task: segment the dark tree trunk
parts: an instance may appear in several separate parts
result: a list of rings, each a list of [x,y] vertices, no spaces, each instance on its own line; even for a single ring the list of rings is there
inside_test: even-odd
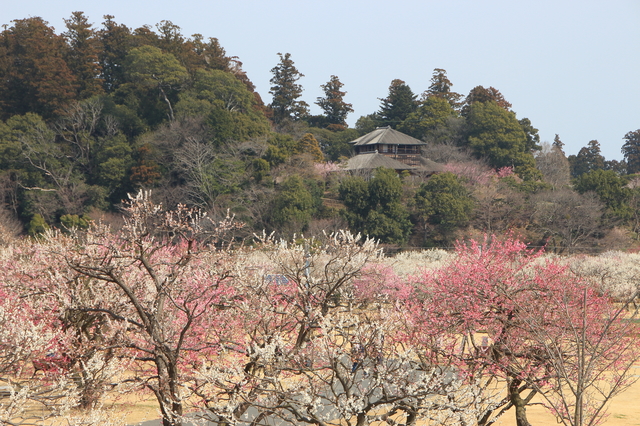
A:
[[[511,402],[515,408],[516,414],[516,426],[532,426],[528,421],[526,414],[526,406],[533,395],[529,395],[525,400],[520,396],[520,392],[519,385],[521,384],[521,380],[517,379],[511,379],[509,386],[509,394]]]
[[[157,387],[154,391],[159,402],[162,415],[162,422],[163,426],[182,426],[181,418],[183,414],[183,407],[178,394],[177,385],[177,372],[175,364],[171,362],[170,357],[163,354],[157,354],[155,363],[157,368],[158,376],[158,383]]]

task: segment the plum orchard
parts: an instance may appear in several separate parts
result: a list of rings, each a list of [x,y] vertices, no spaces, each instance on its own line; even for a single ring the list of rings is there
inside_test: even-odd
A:
[[[105,402],[105,394],[149,391],[157,398],[164,425],[181,425],[187,412],[195,410],[201,418],[221,425],[256,424],[368,425],[380,421],[388,424],[489,425],[514,406],[518,426],[527,425],[526,406],[534,395],[540,395],[560,421],[568,425],[593,425],[602,419],[607,402],[631,383],[629,369],[639,354],[633,343],[636,323],[628,321],[627,302],[614,304],[606,292],[583,281],[558,259],[543,259],[512,239],[458,246],[455,254],[443,256],[414,278],[398,275],[385,261],[375,241],[343,232],[317,239],[299,239],[290,243],[263,236],[246,245],[234,243],[233,233],[240,225],[230,218],[214,223],[199,212],[181,207],[166,212],[142,192],[125,204],[125,225],[118,233],[96,223],[85,232],[50,232],[40,241],[24,240],[2,250],[0,372],[5,383],[0,420],[9,424],[30,424],[48,417],[65,416],[69,424],[118,424]]]
[[[457,245],[457,255],[449,265],[425,273],[417,279],[407,300],[407,309],[413,317],[415,345],[424,340],[424,346],[455,364],[461,373],[475,378],[496,379],[506,384],[505,398],[491,410],[487,410],[478,420],[478,424],[491,424],[494,413],[498,416],[505,410],[515,406],[518,426],[527,425],[526,406],[536,394],[540,393],[560,422],[569,425],[592,425],[602,421],[606,403],[630,384],[629,370],[638,357],[631,333],[636,331],[634,324],[623,318],[627,313],[625,307],[636,298],[637,290],[621,304],[615,304],[609,295],[600,292],[573,274],[568,267],[553,259],[545,259],[527,250],[523,243],[509,240]]]

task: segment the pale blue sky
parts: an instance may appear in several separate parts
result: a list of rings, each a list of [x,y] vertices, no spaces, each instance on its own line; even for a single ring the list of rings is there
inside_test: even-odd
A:
[[[109,1],[53,0],[4,0],[0,13],[0,24],[32,16],[41,16],[60,33],[64,30],[63,19],[70,17],[73,11],[84,11],[96,28],[100,27],[105,14],[115,15],[115,21],[133,28],[169,20],[181,27],[185,37],[198,32],[205,37],[217,37],[229,55],[238,56],[265,103],[270,103],[269,87],[270,71],[278,62],[277,52],[290,53],[298,70],[306,75],[299,82],[304,88],[303,99],[312,105],[312,113],[321,113],[314,103],[323,93],[319,87],[336,74],[344,84],[345,100],[353,104],[355,112],[347,119],[352,126],[358,117],[377,111],[392,79],[403,79],[417,95],[427,89],[434,68],[446,69],[455,91],[466,95],[476,85],[496,87],[512,105],[519,118],[528,117],[540,133],[542,141],[552,142],[555,134],[559,134],[568,154],[575,154],[593,138],[599,141],[606,159],[622,159],[621,148],[626,133],[640,128],[640,0],[538,0],[532,1],[502,0],[397,0],[393,1],[329,0],[320,1],[298,0],[113,0]]]

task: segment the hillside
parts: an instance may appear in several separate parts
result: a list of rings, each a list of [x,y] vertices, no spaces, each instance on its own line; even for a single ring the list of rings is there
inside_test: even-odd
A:
[[[39,17],[17,19],[0,32],[0,214],[9,233],[36,235],[51,226],[59,228],[86,227],[89,220],[117,221],[120,202],[140,189],[152,189],[153,198],[171,209],[179,204],[200,207],[216,218],[224,217],[228,211],[247,224],[246,236],[264,230],[284,236],[348,227],[398,247],[451,247],[454,241],[489,233],[515,232],[533,246],[545,246],[560,253],[634,247],[637,242],[639,193],[635,174],[640,171],[640,130],[627,132],[623,162],[605,160],[595,139],[576,155],[566,156],[558,135],[552,144],[542,143],[531,120],[518,117],[513,107],[496,88],[477,86],[466,96],[454,92],[444,69],[434,69],[430,86],[418,95],[402,80],[394,79],[382,99],[379,110],[359,118],[354,129],[347,126],[346,117],[353,112],[339,77],[332,75],[322,87],[325,95],[315,101],[324,114],[311,116],[299,80],[302,75],[289,53],[281,54],[272,71],[271,102],[266,103],[242,68],[241,59],[228,55],[216,38],[185,37],[171,21],[132,29],[107,16],[98,29],[80,11],[65,20],[66,30],[59,35]],[[433,176],[410,172],[396,176],[380,171],[371,181],[343,172],[337,164],[355,154],[349,142],[385,125],[425,142],[422,157],[440,164],[446,172]]]

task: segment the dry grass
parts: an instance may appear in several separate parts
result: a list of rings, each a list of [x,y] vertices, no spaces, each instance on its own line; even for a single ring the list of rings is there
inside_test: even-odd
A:
[[[603,424],[605,426],[627,426],[640,425],[640,380],[613,400],[608,410],[609,416]],[[151,396],[143,401],[137,397],[131,396],[115,405],[124,412],[128,412],[126,419],[127,423],[131,424],[159,418],[157,402]],[[542,399],[536,399],[537,405],[532,405],[527,408],[528,420],[534,425],[553,425],[558,424],[555,419],[546,408],[539,404]],[[495,425],[512,426],[516,424],[514,411],[510,409]],[[640,364],[635,368],[638,375],[640,375]]]
[[[605,426],[625,426],[640,425],[640,380],[624,392],[613,399],[608,410],[609,415],[603,424]],[[551,425],[558,424],[555,419],[546,408],[538,404],[527,407],[527,413],[530,423],[534,425]],[[511,410],[503,416],[497,424],[501,425],[510,426],[515,425],[515,412]],[[640,364],[634,367],[636,377],[640,376]],[[540,403],[540,398],[534,401]]]

